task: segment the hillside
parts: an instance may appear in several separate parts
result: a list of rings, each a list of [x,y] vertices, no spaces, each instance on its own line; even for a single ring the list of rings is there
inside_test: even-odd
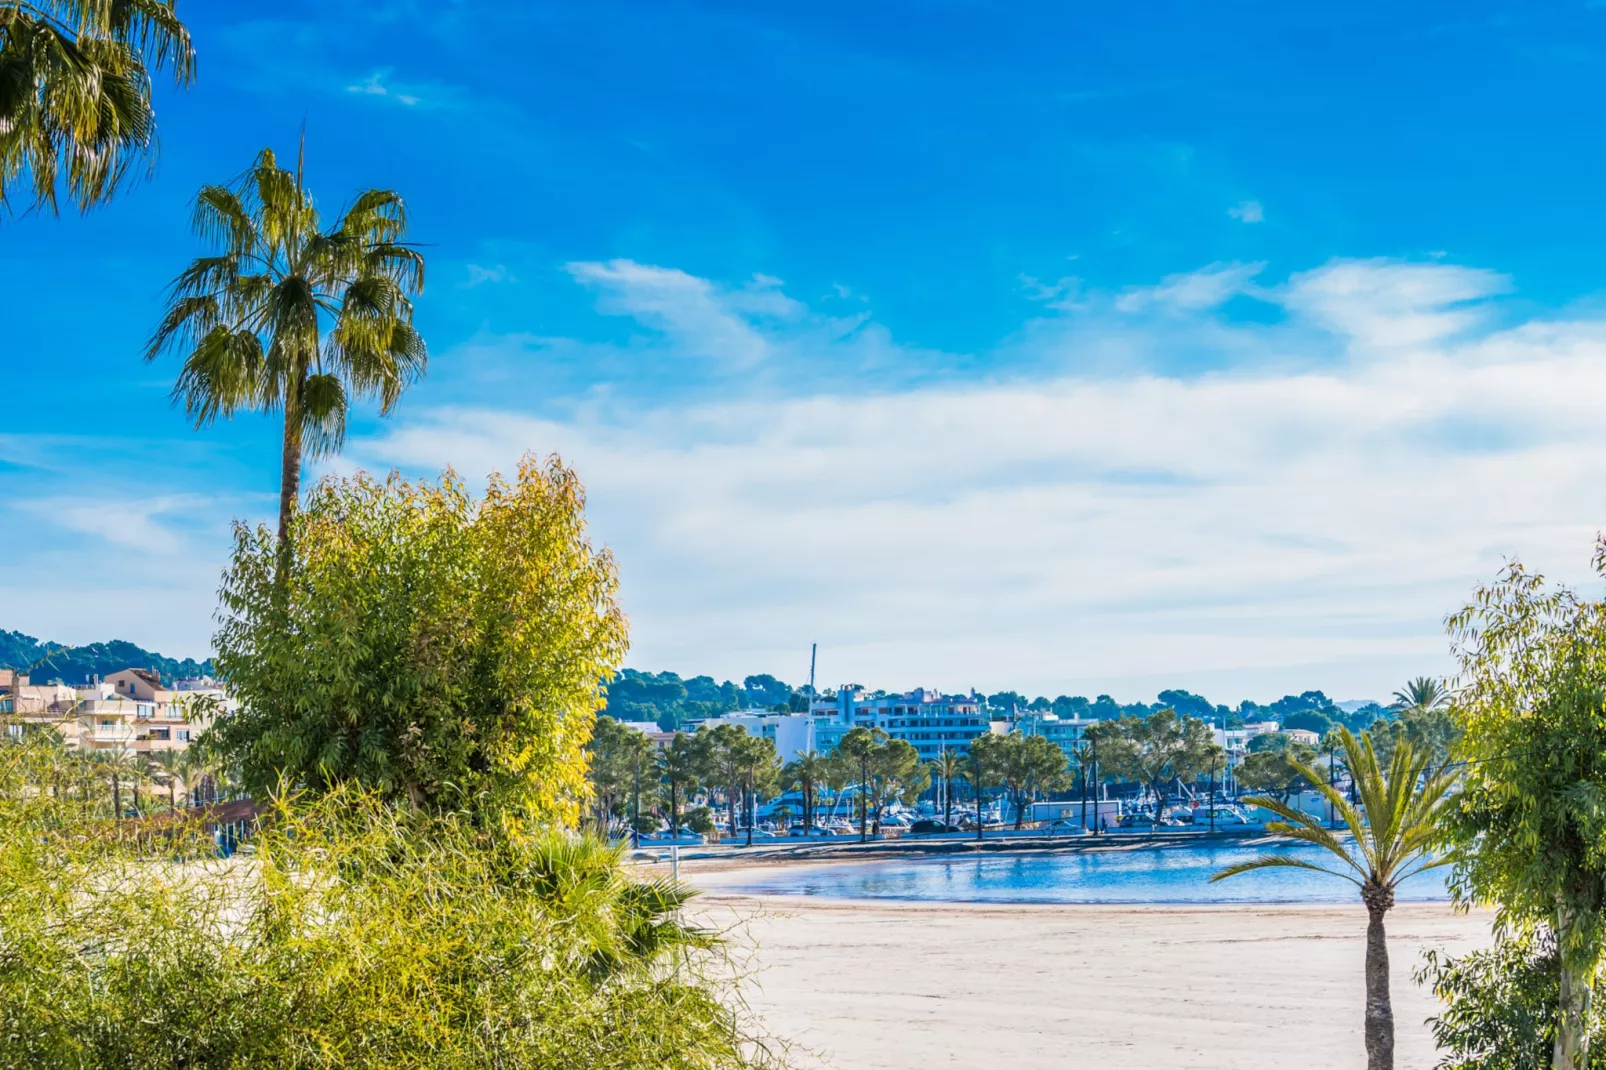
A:
[[[17,631],[0,631],[0,667],[27,671],[36,682],[60,681],[70,685],[86,685],[95,675],[104,676],[128,668],[142,668],[155,670],[164,681],[213,674],[211,659],[199,662],[189,658],[176,659],[146,650],[125,640],[113,640],[73,647],[41,640]]]

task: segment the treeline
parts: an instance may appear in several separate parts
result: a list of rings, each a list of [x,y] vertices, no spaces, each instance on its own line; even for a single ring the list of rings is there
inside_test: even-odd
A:
[[[128,668],[148,669],[158,673],[165,683],[176,679],[215,675],[212,660],[174,659],[144,649],[128,641],[113,640],[74,647],[41,640],[17,631],[0,631],[0,668],[28,672],[35,683],[59,682],[74,686],[86,685],[96,676],[103,677]]]
[[[1002,691],[985,696],[986,707],[994,714],[1053,713],[1064,718],[1114,720],[1123,717],[1143,717],[1166,708],[1220,727],[1236,728],[1248,723],[1275,721],[1287,728],[1304,729],[1323,734],[1340,725],[1359,732],[1390,713],[1375,701],[1348,712],[1318,689],[1261,704],[1246,699],[1233,706],[1214,704],[1205,697],[1180,689],[1160,691],[1155,702],[1120,703],[1105,693],[1090,700],[1086,696],[1030,697],[1018,691]],[[808,687],[794,687],[768,674],[746,676],[740,685],[728,680],[718,684],[712,676],[700,675],[685,679],[673,672],[652,673],[625,668],[608,687],[605,713],[619,721],[654,722],[669,732],[690,721],[740,709],[761,709],[798,712],[809,709]],[[834,690],[823,690],[820,697],[834,697]],[[874,691],[870,694],[879,698],[890,692]]]

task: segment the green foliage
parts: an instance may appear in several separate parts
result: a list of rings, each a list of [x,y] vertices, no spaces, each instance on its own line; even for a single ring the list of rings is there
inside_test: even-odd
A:
[[[607,716],[599,716],[587,747],[590,781],[597,803],[600,828],[606,830],[611,818],[626,815],[637,785],[644,780],[650,792],[655,775],[651,741],[643,733],[623,725]]]
[[[279,534],[280,555],[288,555],[289,521],[298,501],[301,460],[334,454],[343,445],[350,401],[375,397],[386,415],[427,365],[426,346],[413,326],[413,299],[423,290],[423,256],[406,240],[407,214],[402,198],[392,190],[363,190],[327,228],[303,182],[300,162],[294,173],[279,166],[272,150],[264,149],[233,187],[207,185],[197,194],[192,227],[214,250],[195,259],[172,283],[166,312],[146,345],[147,361],[173,350],[183,361],[171,395],[199,428],[243,410],[283,414]]]
[[[1099,762],[1103,773],[1139,783],[1162,799],[1173,781],[1191,779],[1208,771],[1219,753],[1208,726],[1198,718],[1186,718],[1169,709],[1163,709],[1142,717],[1128,717],[1089,728],[1089,734],[1098,740]]]
[[[1270,796],[1285,804],[1289,796],[1309,786],[1300,769],[1312,766],[1317,756],[1316,748],[1282,736],[1283,746],[1253,751],[1246,756],[1234,773],[1241,788]]]
[[[802,818],[805,825],[813,826],[819,789],[829,784],[832,778],[830,759],[813,751],[809,751],[799,755],[783,767],[780,776],[780,785],[783,790],[797,789],[802,796],[803,808]]]
[[[127,668],[143,668],[155,671],[164,681],[214,675],[213,662],[169,658],[146,650],[132,643],[120,640],[93,643],[77,647],[41,641],[17,631],[0,631],[0,668],[9,668],[30,673],[35,683],[59,679],[70,685],[87,684],[93,676],[107,676]]]
[[[701,734],[691,735],[676,731],[668,745],[660,749],[657,755],[658,776],[668,808],[668,821],[671,831],[680,828],[680,803],[697,788],[709,765],[707,737]]]
[[[1524,935],[1545,924],[1557,935],[1561,958],[1559,1046],[1577,1058],[1588,1039],[1588,1002],[1606,950],[1606,705],[1606,603],[1581,598],[1569,588],[1547,586],[1515,560],[1448,621],[1460,664],[1459,689],[1453,700],[1452,717],[1464,733],[1456,752],[1466,763],[1464,792],[1448,828],[1453,841],[1467,848],[1451,884],[1457,899],[1496,905],[1500,924]],[[1606,542],[1597,543],[1594,568],[1606,574]]]
[[[1606,740],[1606,604],[1583,600],[1567,588],[1544,589],[1543,579],[1514,562],[1451,621],[1465,684],[1454,701],[1454,717],[1465,730],[1458,755],[1468,762],[1462,801],[1454,816],[1453,831],[1461,842],[1478,846],[1457,868],[1455,890],[1464,897],[1498,905],[1503,919],[1522,931],[1551,921],[1559,898],[1575,905],[1578,925],[1572,932],[1557,931],[1563,947],[1593,964],[1602,950],[1600,913],[1606,898]]]
[[[983,767],[996,769],[998,778],[1007,790],[1016,811],[1016,827],[1020,828],[1024,823],[1027,804],[1036,793],[1061,790],[1069,784],[1068,762],[1062,749],[1044,737],[1036,735],[1026,736],[1017,731],[1008,735],[979,737],[975,742],[984,752]]]
[[[450,471],[437,484],[361,476],[321,481],[295,519],[293,556],[276,580],[276,541],[267,529],[236,526],[236,549],[221,592],[218,662],[242,708],[210,728],[206,744],[239,769],[245,788],[261,799],[277,789],[281,779],[316,790],[348,779],[429,809],[494,808],[504,819],[573,824],[586,793],[584,750],[600,700],[598,683],[623,659],[626,619],[615,603],[616,573],[610,554],[593,550],[585,536],[583,491],[575,475],[554,459],[544,466],[526,456],[512,485],[493,475],[484,498],[476,502]]]
[[[176,17],[171,0],[34,0],[19,2],[0,3],[0,210],[40,208],[57,211],[60,192],[83,211],[110,200],[119,188],[138,175],[140,162],[155,162],[155,116],[151,101],[152,73],[170,66],[180,87],[194,77],[195,56],[188,31]]]
[[[713,812],[708,806],[700,806],[692,809],[685,815],[683,823],[694,832],[705,835],[713,833],[717,827]]]
[[[1450,958],[1430,949],[1416,975],[1417,983],[1429,985],[1445,1010],[1429,1022],[1441,1057],[1440,1070],[1547,1070],[1552,1064],[1560,974],[1560,957],[1553,935],[1545,928],[1523,934],[1501,933],[1492,947]],[[1606,1024],[1597,1010],[1589,1023],[1592,1054],[1585,1066],[1593,1070],[1606,1067]]]
[[[7,780],[0,815],[0,951],[0,1068],[40,1067],[387,1068],[505,1067],[724,1070],[774,1064],[770,1048],[743,1011],[717,938],[676,920],[689,895],[683,888],[631,878],[617,849],[557,832],[511,838],[487,832],[471,817],[398,808],[376,795],[339,786],[317,798],[281,796],[249,854],[222,861],[205,857],[180,825],[140,838],[97,835],[94,823],[63,823],[62,804]]]
[[[1265,855],[1214,874],[1212,881],[1261,868],[1290,867],[1323,872],[1352,882],[1384,911],[1392,907],[1393,893],[1400,881],[1414,874],[1451,863],[1453,856],[1433,858],[1429,851],[1439,834],[1439,823],[1455,804],[1453,772],[1432,769],[1432,755],[1405,742],[1396,747],[1389,764],[1383,767],[1370,738],[1338,730],[1345,762],[1350,770],[1360,805],[1352,805],[1343,794],[1327,783],[1326,773],[1294,755],[1292,747],[1281,755],[1295,773],[1329,802],[1354,839],[1347,843],[1309,814],[1291,809],[1283,801],[1263,796],[1249,796],[1246,801],[1270,810],[1281,818],[1265,827],[1275,835],[1318,845],[1332,853],[1342,865],[1332,869],[1291,855]]]

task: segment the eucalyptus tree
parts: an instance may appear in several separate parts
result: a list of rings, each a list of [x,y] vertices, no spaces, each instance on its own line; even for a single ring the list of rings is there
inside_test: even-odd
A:
[[[1553,1068],[1575,1070],[1596,1064],[1601,1053],[1589,1051],[1597,976],[1606,956],[1606,758],[1606,602],[1583,598],[1570,588],[1548,586],[1514,560],[1448,622],[1460,668],[1452,714],[1464,734],[1456,748],[1465,765],[1463,798],[1448,822],[1453,839],[1465,848],[1451,884],[1458,900],[1495,906],[1499,927],[1525,939],[1546,928],[1555,935],[1560,958]],[[1606,540],[1597,541],[1594,568],[1606,576]]]
[[[738,829],[738,802],[745,774],[746,743],[750,738],[744,725],[726,723],[717,725],[697,734],[705,743],[706,767],[704,781],[709,787],[718,787],[724,793],[727,806],[727,824],[731,835],[735,836]]]
[[[1353,838],[1344,841],[1318,819],[1275,798],[1251,795],[1247,801],[1270,810],[1281,819],[1265,826],[1274,835],[1323,847],[1337,860],[1326,865],[1290,854],[1268,854],[1224,869],[1210,878],[1217,881],[1249,871],[1283,867],[1312,871],[1347,880],[1356,886],[1369,915],[1366,945],[1364,1035],[1369,1070],[1393,1070],[1394,1033],[1384,915],[1394,906],[1397,885],[1414,874],[1450,863],[1455,856],[1431,854],[1442,823],[1455,804],[1455,772],[1434,768],[1432,754],[1406,740],[1398,741],[1386,768],[1380,764],[1372,740],[1339,728],[1341,744],[1360,804],[1353,805],[1325,780],[1319,769],[1286,751],[1283,760],[1327,799]]]
[[[62,195],[83,212],[104,203],[139,172],[138,164],[152,161],[156,147],[155,115],[151,97],[154,74],[170,68],[176,84],[187,87],[195,75],[195,55],[188,30],[176,16],[172,0],[0,0],[0,210],[18,205],[57,212]]]
[[[146,346],[147,361],[171,350],[183,358],[172,396],[199,428],[246,409],[283,415],[278,541],[280,560],[288,558],[291,518],[297,503],[303,460],[332,455],[343,445],[349,402],[354,398],[378,398],[382,415],[391,412],[404,390],[426,370],[426,345],[413,327],[413,298],[423,290],[424,260],[406,240],[407,215],[402,198],[395,191],[369,188],[326,226],[304,182],[301,162],[293,172],[280,167],[273,151],[265,148],[235,184],[203,186],[196,198],[192,224],[197,236],[214,250],[197,258],[172,282],[166,312]]]

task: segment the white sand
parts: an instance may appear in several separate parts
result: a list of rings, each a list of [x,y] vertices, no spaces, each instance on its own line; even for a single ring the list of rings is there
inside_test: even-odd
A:
[[[1185,1068],[1189,1070],[1341,1070],[1364,1066],[1361,1026],[1365,912],[1361,906],[1190,907],[998,906],[744,898],[712,891],[699,902],[711,918],[744,916],[758,945],[753,1003],[771,1030],[805,1045],[838,1070],[961,1068]],[[1410,978],[1426,946],[1461,952],[1488,941],[1489,917],[1457,915],[1446,905],[1403,904],[1388,916],[1399,1070],[1427,1070],[1437,1064],[1425,1019],[1436,1011],[1435,999]]]

